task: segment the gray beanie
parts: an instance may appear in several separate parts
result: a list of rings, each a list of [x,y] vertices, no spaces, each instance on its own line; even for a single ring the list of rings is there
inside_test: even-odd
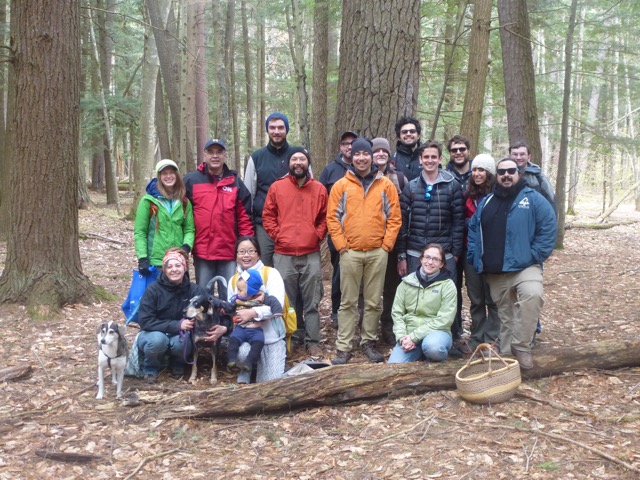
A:
[[[376,151],[377,150],[382,149],[386,150],[389,155],[390,156],[391,156],[390,145],[387,139],[381,137],[377,137],[372,140],[372,151]]]
[[[360,151],[364,151],[368,153],[372,157],[373,157],[371,141],[368,139],[363,137],[359,137],[353,141],[351,151],[353,156]]]
[[[491,155],[487,154],[479,154],[474,158],[472,163],[471,168],[481,168],[489,172],[495,176],[496,174],[496,164],[494,159]]]

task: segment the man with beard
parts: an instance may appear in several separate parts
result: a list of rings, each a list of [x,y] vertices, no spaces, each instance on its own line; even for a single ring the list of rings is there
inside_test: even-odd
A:
[[[396,146],[396,151],[393,155],[392,163],[394,164],[398,171],[402,172],[407,178],[410,181],[419,176],[422,170],[419,158],[421,127],[420,122],[416,119],[411,117],[403,116],[395,122],[395,132],[398,138]]]
[[[345,131],[340,137],[339,147],[340,153],[336,156],[334,160],[325,167],[320,175],[319,180],[325,187],[328,193],[330,193],[332,186],[345,175],[346,171],[351,168],[352,160],[351,151],[352,143],[358,136],[354,131]],[[331,292],[331,317],[333,328],[337,329],[338,325],[338,311],[341,299],[339,262],[340,256],[329,235],[327,244],[329,249],[332,267]]]
[[[393,183],[376,168],[372,169],[373,154],[371,141],[362,137],[353,141],[352,156],[353,169],[346,172],[345,176],[334,185],[331,191],[327,213],[327,226],[332,239],[340,255],[340,272],[342,297],[339,311],[338,334],[336,343],[337,355],[332,360],[333,365],[347,363],[351,356],[352,344],[358,320],[357,305],[361,284],[363,288],[364,310],[361,332],[361,345],[366,356],[373,362],[382,362],[385,358],[376,348],[380,316],[379,304],[383,289],[385,271],[389,252],[393,249],[402,221],[397,190]]]
[[[543,304],[543,286],[542,265],[553,251],[557,236],[556,218],[552,207],[541,194],[527,186],[515,161],[505,157],[497,165],[497,184],[493,193],[486,196],[469,222],[468,259],[478,273],[486,273],[491,295],[496,303],[501,324],[499,346],[501,352],[514,354],[523,369],[534,367],[531,347],[540,311]]]
[[[467,187],[471,173],[469,156],[470,158],[470,141],[465,137],[461,135],[454,135],[447,143],[447,149],[450,155],[450,159],[445,168],[452,173],[456,179],[460,182],[463,192],[467,191]]]
[[[288,297],[293,299],[298,291],[302,293],[305,328],[304,342],[308,353],[313,357],[322,357],[322,351],[319,346],[320,336],[320,319],[318,305],[323,295],[323,289],[321,269],[320,244],[327,233],[326,216],[328,195],[324,186],[309,175],[310,157],[306,149],[299,147],[290,147],[288,156],[289,174],[273,183],[268,191],[262,214],[263,227],[275,243],[274,266],[281,274]]]
[[[287,118],[283,113],[275,112],[267,117],[265,124],[269,142],[266,146],[253,152],[249,158],[245,169],[244,182],[251,195],[253,203],[253,219],[256,231],[256,235],[262,254],[261,259],[265,265],[273,267],[273,259],[274,245],[273,241],[268,235],[263,227],[262,214],[265,199],[270,186],[279,178],[287,174],[289,167],[288,163],[290,146],[287,141],[287,135],[289,131],[289,123]],[[294,294],[291,299],[297,298]]]

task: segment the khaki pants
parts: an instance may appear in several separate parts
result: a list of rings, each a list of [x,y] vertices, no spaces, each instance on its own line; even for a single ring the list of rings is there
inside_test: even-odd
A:
[[[540,312],[544,303],[543,294],[543,282],[542,269],[540,265],[533,265],[521,271],[498,274],[488,274],[487,279],[489,283],[491,296],[498,308],[498,314],[501,322],[500,333],[500,351],[509,354],[512,348],[523,351],[530,351]]]
[[[388,254],[382,247],[374,250],[365,251],[348,250],[340,256],[340,268],[341,302],[338,314],[338,331],[336,345],[337,350],[347,352],[352,351],[352,342],[358,320],[357,304],[361,285],[363,286],[364,310],[361,332],[361,344],[370,341],[376,341],[377,337],[381,310],[381,300]]]

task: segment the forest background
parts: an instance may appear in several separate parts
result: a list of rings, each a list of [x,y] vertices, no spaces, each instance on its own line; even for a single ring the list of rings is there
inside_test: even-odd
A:
[[[472,155],[488,151],[497,159],[507,154],[508,142],[525,139],[531,146],[533,158],[556,186],[562,228],[565,212],[574,213],[579,196],[600,202],[603,216],[630,195],[640,210],[639,172],[635,121],[640,98],[635,27],[640,7],[637,2],[613,0],[517,0],[377,1],[229,0],[189,1],[41,0],[36,2],[0,1],[0,28],[5,61],[1,64],[0,147],[0,235],[7,240],[8,259],[0,281],[0,300],[57,306],[85,298],[88,291],[77,248],[77,210],[90,202],[87,190],[106,191],[108,203],[121,213],[118,187],[135,191],[132,215],[159,158],[173,158],[185,172],[199,164],[206,138],[222,138],[228,144],[228,164],[242,174],[248,154],[266,143],[264,120],[273,110],[285,113],[290,119],[289,143],[308,146],[317,173],[336,155],[339,131],[354,130],[367,137],[384,136],[395,143],[394,122],[401,115],[415,115],[423,125],[422,139],[434,138],[442,142],[459,132],[472,140]],[[18,248],[26,237],[34,240],[28,252]],[[46,183],[32,173],[46,168]]]

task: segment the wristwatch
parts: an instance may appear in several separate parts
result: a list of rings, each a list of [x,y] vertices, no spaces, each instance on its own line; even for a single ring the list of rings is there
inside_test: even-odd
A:
[[[399,261],[403,261],[407,259],[406,254],[398,254],[397,259]]]

